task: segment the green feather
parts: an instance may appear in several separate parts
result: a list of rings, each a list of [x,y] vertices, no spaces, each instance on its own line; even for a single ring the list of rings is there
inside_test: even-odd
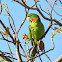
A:
[[[36,14],[30,13],[32,14],[30,14],[26,17],[29,17],[29,20],[31,23],[29,27],[29,31],[30,39],[32,40],[31,43],[33,46],[33,43],[36,39],[37,41],[40,40],[40,39],[44,33],[44,26],[41,22],[39,16]],[[32,53],[33,54],[32,57],[34,57],[36,53],[35,54],[37,47],[36,43],[34,49]],[[33,17],[34,19],[37,18],[39,18],[35,21],[32,21]],[[32,31],[33,33],[33,37],[34,41],[32,39]]]

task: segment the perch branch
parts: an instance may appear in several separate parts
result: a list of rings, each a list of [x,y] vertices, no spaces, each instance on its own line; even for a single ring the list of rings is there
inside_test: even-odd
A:
[[[50,51],[54,49],[54,46],[53,37],[51,37],[51,41],[52,41],[53,48],[48,50],[47,51],[40,54],[36,56],[29,59],[28,61],[32,59],[34,59]]]

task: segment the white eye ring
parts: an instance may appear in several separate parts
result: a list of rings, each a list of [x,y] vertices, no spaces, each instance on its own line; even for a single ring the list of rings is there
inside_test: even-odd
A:
[[[30,21],[30,17],[27,17],[27,20]]]

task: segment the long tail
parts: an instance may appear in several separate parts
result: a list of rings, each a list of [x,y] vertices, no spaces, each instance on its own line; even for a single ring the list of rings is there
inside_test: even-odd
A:
[[[32,55],[30,56],[34,57],[37,52],[37,45],[35,45],[34,50],[33,48]],[[35,59],[32,59],[32,62],[34,62]]]

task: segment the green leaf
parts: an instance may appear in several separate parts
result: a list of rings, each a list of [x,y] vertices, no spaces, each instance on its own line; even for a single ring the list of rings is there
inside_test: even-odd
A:
[[[54,27],[55,30],[59,28],[55,27]]]
[[[6,1],[5,4],[7,5]]]
[[[54,30],[52,33],[52,37],[54,37],[56,35]]]
[[[6,11],[5,7],[4,10]]]
[[[1,5],[5,6],[4,3]]]

